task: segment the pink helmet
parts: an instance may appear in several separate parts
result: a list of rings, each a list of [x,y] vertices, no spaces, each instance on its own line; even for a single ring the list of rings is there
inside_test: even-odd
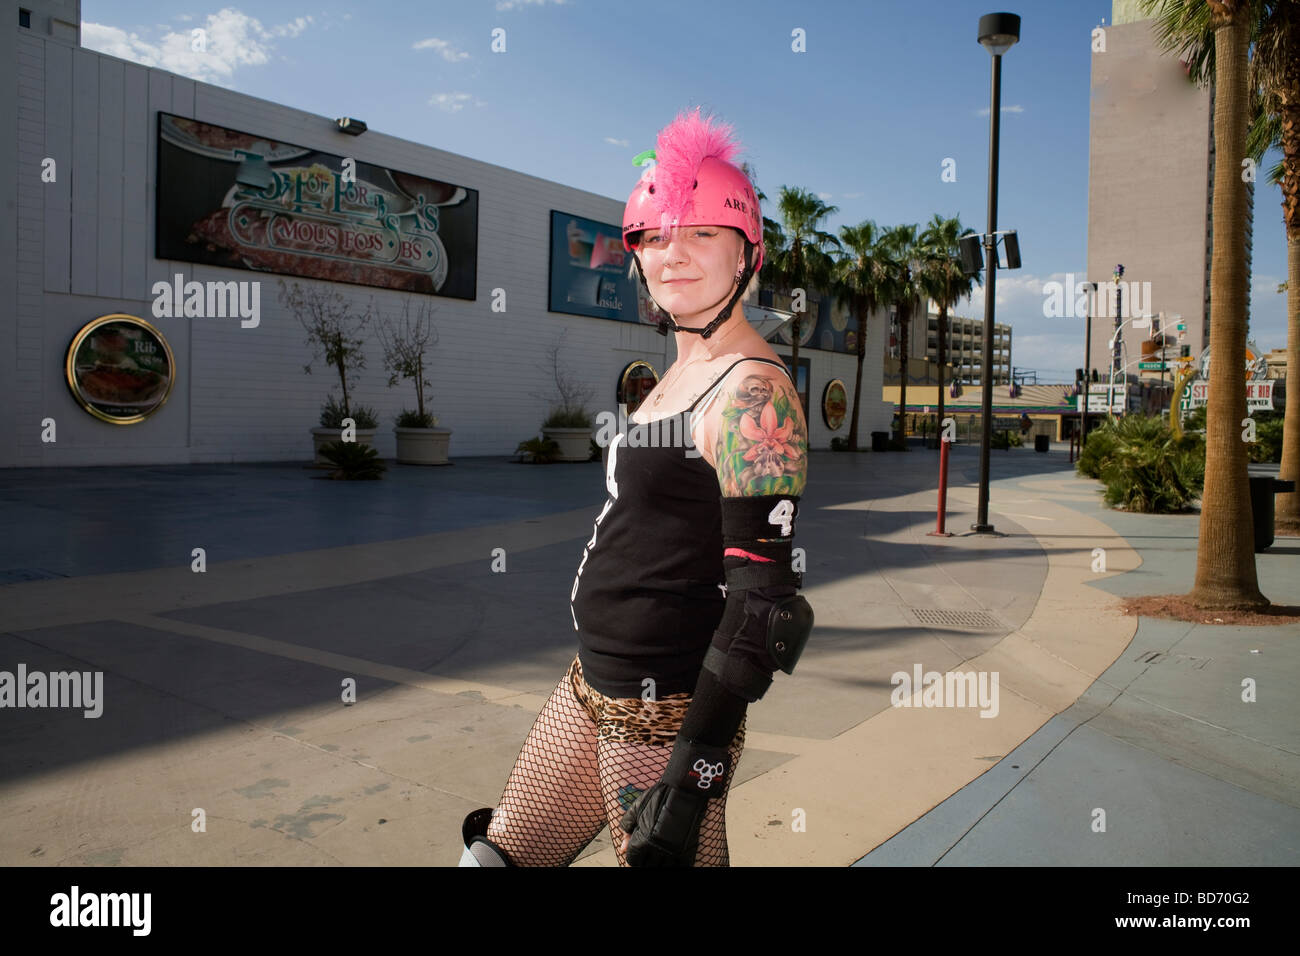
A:
[[[658,134],[656,148],[651,152],[657,163],[644,170],[625,207],[623,226],[624,250],[633,252],[628,235],[642,230],[657,228],[667,232],[675,226],[712,225],[737,228],[759,251],[751,275],[761,269],[764,251],[761,214],[757,196],[747,176],[730,161],[740,148],[731,137],[732,126],[701,119],[698,106],[692,114],[682,113]]]

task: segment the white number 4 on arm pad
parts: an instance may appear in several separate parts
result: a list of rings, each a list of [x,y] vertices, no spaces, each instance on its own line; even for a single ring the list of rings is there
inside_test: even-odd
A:
[[[770,512],[767,520],[771,524],[780,526],[782,537],[791,535],[792,525],[793,503],[788,499],[782,499]]]

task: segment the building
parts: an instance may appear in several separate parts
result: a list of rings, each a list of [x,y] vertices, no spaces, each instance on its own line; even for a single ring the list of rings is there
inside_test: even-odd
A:
[[[975,319],[958,316],[951,309],[946,320],[945,383],[956,381],[977,387],[982,382],[984,318]],[[939,330],[939,312],[936,304],[929,299],[923,335],[920,311],[914,313],[909,326],[908,344],[909,366],[909,389],[913,383],[924,384],[938,381]],[[1012,375],[1011,354],[1012,329],[1009,324],[995,323],[993,350],[994,384],[1010,385]],[[896,306],[889,309],[890,331],[885,357],[884,384],[889,385],[899,383],[898,328]]]
[[[1072,385],[1018,385],[1013,395],[1008,385],[994,385],[992,408],[993,430],[1019,430],[1022,416],[1029,416],[1029,426],[1026,443],[1032,446],[1034,435],[1047,435],[1051,441],[1065,441],[1078,432],[1080,417]],[[977,444],[981,442],[982,388],[959,386],[956,397],[949,390],[944,396],[944,417],[954,419],[956,441]],[[938,426],[938,385],[913,385],[909,383],[907,394],[907,407],[903,424],[907,435],[934,435]],[[885,401],[897,409],[900,389],[898,385],[885,385],[883,391]],[[1096,427],[1090,419],[1089,428]]]
[[[673,337],[659,335],[626,265],[620,237],[624,196],[597,195],[373,130],[312,114],[82,48],[77,0],[26,0],[19,17],[0,28],[0,116],[17,139],[0,157],[6,216],[0,224],[0,331],[7,342],[3,387],[9,414],[0,418],[0,467],[311,460],[311,434],[328,397],[341,398],[338,378],[304,342],[304,328],[279,296],[279,281],[337,295],[353,316],[373,305],[376,318],[400,316],[404,305],[431,306],[438,340],[428,351],[426,410],[452,431],[450,456],[511,456],[520,442],[536,436],[554,398],[554,373],[538,359],[563,338],[563,373],[595,394],[589,412],[616,416],[621,401],[633,407],[674,355]],[[856,370],[857,334],[823,301],[805,324],[797,377],[815,450],[848,432]],[[375,447],[384,459],[395,456],[395,416],[416,406],[414,385],[406,379],[389,388],[381,341],[368,330],[362,335],[365,367],[349,375],[350,399],[377,412]],[[890,411],[879,399],[883,322],[870,325],[859,439],[888,426]],[[772,317],[756,305],[744,307],[752,322]],[[365,119],[365,104],[340,105]]]
[[[1265,356],[1267,367],[1267,378],[1283,383],[1281,388],[1285,389],[1285,382],[1287,374],[1287,348],[1274,348]]]
[[[1125,325],[1112,352],[1106,345],[1118,326],[1132,314],[1164,315],[1160,331],[1169,333],[1167,357],[1198,357],[1209,342],[1212,236],[1211,213],[1214,172],[1213,91],[1193,85],[1178,57],[1160,51],[1152,20],[1146,19],[1135,0],[1113,0],[1111,23],[1094,36],[1091,58],[1091,86],[1087,276],[1077,276],[1076,298],[1066,294],[1067,315],[1082,323],[1090,307],[1080,285],[1089,280],[1103,285],[1094,299],[1089,362],[1106,379],[1113,364],[1127,366],[1126,381],[1159,382],[1159,370],[1139,370],[1143,342],[1153,338],[1153,330]],[[1250,262],[1254,187],[1248,189],[1246,256]],[[1159,144],[1159,163],[1134,146],[1137,141]],[[1181,320],[1186,333],[1178,339],[1175,326]],[[1114,277],[1116,265],[1124,266],[1123,276]]]

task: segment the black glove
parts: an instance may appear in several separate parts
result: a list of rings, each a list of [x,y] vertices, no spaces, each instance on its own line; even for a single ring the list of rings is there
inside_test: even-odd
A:
[[[700,827],[711,797],[721,796],[725,786],[730,759],[726,748],[711,746],[679,737],[667,768],[661,780],[640,796],[621,818],[620,827],[630,835],[626,858],[629,866],[693,866],[698,846]]]

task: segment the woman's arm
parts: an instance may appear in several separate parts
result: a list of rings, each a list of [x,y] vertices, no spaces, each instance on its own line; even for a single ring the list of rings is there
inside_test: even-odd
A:
[[[797,592],[802,577],[792,570],[793,526],[807,474],[807,426],[798,396],[788,378],[765,363],[737,366],[736,382],[713,414],[719,418],[706,433],[717,433],[714,464],[721,486],[727,605],[715,635],[664,776],[621,821],[630,836],[625,843],[630,865],[691,865],[707,799],[721,795],[730,769],[728,750],[750,703],[763,697],[777,668],[791,673],[812,628],[812,610]],[[704,775],[694,771],[699,766],[723,769]]]

